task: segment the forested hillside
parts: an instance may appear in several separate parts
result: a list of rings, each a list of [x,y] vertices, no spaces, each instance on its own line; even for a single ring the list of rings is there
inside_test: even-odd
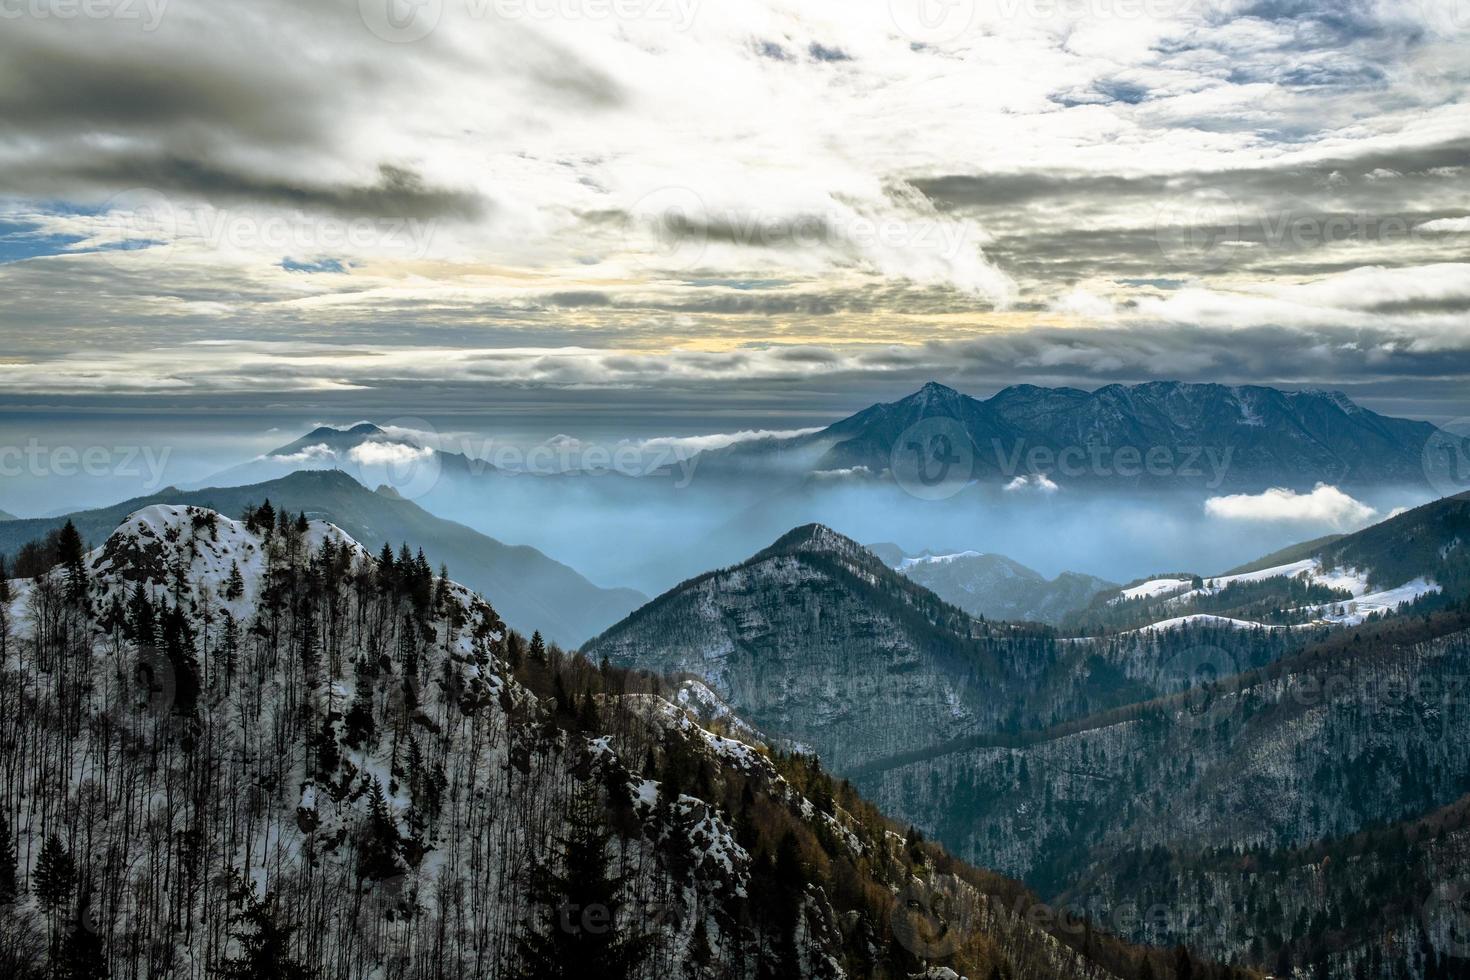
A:
[[[406,547],[369,553],[332,525],[251,507],[237,521],[202,508],[154,506],[134,514],[94,552],[68,527],[57,537],[57,567],[31,580],[5,580],[0,598],[0,972],[8,977],[355,978],[571,977],[750,978],[954,976],[939,965],[975,978],[1222,976],[1186,954],[1128,948],[1078,919],[1051,913],[1014,882],[960,864],[917,834],[891,823],[811,759],[773,753],[733,721],[741,741],[697,724],[664,680],[592,663],[506,629],[491,606]]]

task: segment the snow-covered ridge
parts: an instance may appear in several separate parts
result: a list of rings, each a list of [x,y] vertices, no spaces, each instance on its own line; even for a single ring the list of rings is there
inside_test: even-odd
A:
[[[1170,595],[1171,590],[1189,586],[1191,579],[1156,579],[1123,591],[1113,602],[1136,598],[1168,596],[1165,606],[1181,608],[1198,598],[1217,595],[1233,584],[1266,581],[1277,578],[1292,578],[1350,593],[1353,598],[1343,602],[1321,603],[1297,608],[1293,611],[1310,620],[1298,626],[1331,624],[1348,626],[1360,624],[1371,615],[1393,613],[1401,605],[1440,591],[1440,586],[1429,578],[1421,577],[1392,589],[1373,591],[1366,573],[1356,568],[1325,568],[1318,558],[1308,558],[1299,561],[1238,574],[1205,578],[1202,586]],[[1279,629],[1284,627],[1206,614],[1191,614],[1164,620],[1135,631],[1164,630],[1205,623],[1244,629]]]
[[[928,554],[920,556],[904,558],[895,568],[900,571],[905,571],[917,566],[930,565],[946,565],[961,560],[987,557],[984,553],[969,550],[961,552],[941,555]]]
[[[1146,581],[1137,585],[1121,590],[1119,597],[1112,601],[1116,602],[1146,598],[1154,598],[1165,595],[1180,589],[1187,588],[1192,580],[1187,578],[1160,578]]]

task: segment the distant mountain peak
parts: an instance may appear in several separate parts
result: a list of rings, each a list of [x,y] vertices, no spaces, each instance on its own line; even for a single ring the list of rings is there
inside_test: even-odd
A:
[[[304,438],[309,439],[338,437],[346,435],[369,436],[385,434],[383,429],[373,423],[364,421],[345,428],[338,428],[326,425],[320,426],[308,433]]]
[[[817,522],[797,527],[783,535],[760,554],[765,555],[804,553],[831,553],[845,556],[862,555],[872,557],[860,544],[824,525]]]
[[[931,381],[923,385],[918,391],[897,403],[903,405],[913,405],[923,408],[936,405],[941,406],[948,406],[960,401],[969,400],[968,396],[955,389],[935,381]]]

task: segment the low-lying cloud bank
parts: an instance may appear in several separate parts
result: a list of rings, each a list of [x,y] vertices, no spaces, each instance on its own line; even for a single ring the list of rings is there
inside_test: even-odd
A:
[[[1321,523],[1343,531],[1364,527],[1381,516],[1377,509],[1352,497],[1334,486],[1319,483],[1310,493],[1303,493],[1283,488],[1272,488],[1258,494],[1237,494],[1214,497],[1205,502],[1205,511],[1209,516],[1232,521],[1292,523]]]

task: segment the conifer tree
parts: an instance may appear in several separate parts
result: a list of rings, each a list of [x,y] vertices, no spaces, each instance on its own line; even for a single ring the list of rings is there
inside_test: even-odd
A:
[[[651,951],[651,936],[629,935],[617,916],[622,898],[621,887],[608,868],[608,847],[611,836],[604,819],[605,812],[594,783],[579,784],[569,807],[567,830],[556,839],[553,858],[532,870],[532,900],[550,917],[539,929],[531,925],[518,940],[520,976],[526,980],[583,980],[592,976],[604,980],[623,980],[633,975]]]
[[[75,918],[62,939],[58,960],[59,975],[67,980],[107,980],[109,974],[104,943],[95,914],[95,895],[89,883],[83,890]]]
[[[232,916],[232,921],[242,927],[231,933],[240,943],[241,955],[224,962],[212,972],[226,980],[315,980],[319,973],[289,957],[290,940],[299,927],[279,924],[273,912],[274,895],[269,893],[261,901],[248,894],[243,895],[245,903],[243,911]]]
[[[53,911],[65,905],[71,896],[75,872],[73,860],[55,833],[48,836],[41,849],[34,877],[36,894],[42,908]]]
[[[232,560],[224,594],[224,599],[232,601],[240,599],[244,593],[244,586],[243,577],[237,562]]]
[[[18,896],[17,857],[14,837],[12,833],[7,814],[0,810],[0,906],[8,905],[14,902]]]
[[[381,881],[402,874],[404,870],[399,861],[401,838],[395,821],[390,812],[381,784],[373,778],[369,792],[369,815],[359,839],[358,864],[358,878],[375,881]]]
[[[346,727],[344,738],[347,744],[354,748],[362,748],[376,743],[376,725],[373,713],[372,681],[359,671],[354,699],[345,719]]]
[[[67,577],[67,600],[74,603],[82,601],[86,594],[87,580],[85,564],[85,547],[79,532],[72,521],[68,520],[60,530],[57,540],[57,553],[58,563],[65,569]]]
[[[534,631],[530,643],[530,657],[537,665],[545,665],[547,662],[547,654],[545,642],[539,630]]]

